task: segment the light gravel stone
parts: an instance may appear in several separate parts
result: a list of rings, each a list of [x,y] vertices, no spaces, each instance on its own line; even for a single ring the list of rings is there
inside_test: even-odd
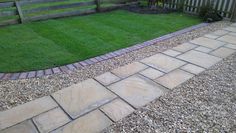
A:
[[[106,133],[158,133],[171,133],[175,132],[179,133],[186,132],[197,132],[220,133],[224,132],[233,133],[236,131],[236,114],[235,116],[236,108],[236,104],[235,99],[236,95],[236,54],[233,55],[225,59],[221,62],[215,65],[208,70],[195,77],[191,79],[185,83],[177,87],[172,91],[146,106],[137,110],[132,114],[118,122],[114,124],[102,132]]]
[[[174,47],[189,41],[193,39],[215,31],[223,28],[231,24],[230,22],[226,21],[219,22],[213,23],[203,28],[200,28],[172,38],[150,46],[137,50],[115,58],[100,62],[99,63],[76,70],[69,74],[65,73],[50,75],[39,78],[25,79],[2,81],[0,81],[0,111],[6,110],[18,105],[25,103],[44,96],[49,95],[61,89],[72,85],[87,79],[89,78],[93,78],[107,72],[119,67],[142,59]]]

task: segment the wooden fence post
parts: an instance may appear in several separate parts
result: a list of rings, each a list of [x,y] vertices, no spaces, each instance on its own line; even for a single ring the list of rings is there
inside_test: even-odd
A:
[[[20,19],[21,23],[24,23],[24,19],[23,15],[19,1],[15,1],[16,8],[18,12]]]
[[[97,12],[100,12],[100,8],[101,2],[100,0],[95,0],[95,2],[97,7],[96,8]]]
[[[232,11],[231,22],[236,22],[236,1],[234,0],[233,3],[233,7],[234,9]]]

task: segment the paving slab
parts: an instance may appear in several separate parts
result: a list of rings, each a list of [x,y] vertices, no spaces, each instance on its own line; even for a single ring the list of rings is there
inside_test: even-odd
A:
[[[0,132],[3,133],[38,133],[37,129],[35,127],[31,121],[30,120],[26,120],[28,121],[25,121],[16,125],[1,131]]]
[[[186,71],[197,75],[198,74],[204,71],[205,69],[201,67],[199,67],[195,65],[192,64],[188,64],[182,67],[181,68],[181,69]]]
[[[213,34],[207,34],[203,36],[211,39],[215,39],[219,37],[220,37],[220,36]]]
[[[217,36],[222,36],[230,32],[228,31],[222,30],[218,30],[214,32],[211,34],[219,35]]]
[[[176,69],[178,70],[175,70],[155,80],[158,83],[170,89],[172,89],[177,86],[183,83],[194,76],[194,75],[189,73],[182,70]]]
[[[200,51],[206,53],[208,53],[212,51],[212,49],[205,47],[200,46],[194,49],[195,50]]]
[[[235,32],[231,32],[229,33],[228,34],[228,35],[235,36],[236,36],[236,33]]]
[[[138,75],[134,75],[134,76],[129,77],[108,87],[111,90],[121,97],[136,108],[141,107],[145,105],[155,99],[164,94],[165,92],[164,88],[160,86],[154,82],[142,76]]]
[[[224,43],[220,41],[215,40],[203,37],[201,37],[196,39],[195,39],[191,41],[190,42],[195,44],[203,46],[208,48],[215,49],[216,49],[224,45],[226,43]]]
[[[181,52],[185,52],[195,48],[196,47],[198,46],[190,43],[184,43],[180,45],[177,45],[179,46],[172,48],[175,50]]]
[[[135,110],[132,107],[120,99],[117,99],[113,101],[112,102],[105,105],[101,107],[101,110],[109,117],[114,121],[118,121],[132,113]]]
[[[186,62],[179,60],[163,54],[156,54],[156,55],[146,58],[140,61],[150,66],[159,70],[167,73],[175,69],[181,67],[179,66],[183,66]]]
[[[217,39],[218,40],[229,43],[234,44],[236,45],[236,37],[231,35],[226,35],[224,36],[223,36]]]
[[[12,109],[1,112],[0,113],[0,130],[11,126],[26,120],[44,112],[52,109],[58,106],[53,99],[47,96],[46,97],[40,98],[24,104],[13,108]]]
[[[132,63],[122,67],[120,67],[111,71],[113,73],[118,76],[122,78],[125,78],[138,72],[145,69],[146,67],[147,69],[147,66],[143,64],[138,62],[133,62],[135,63]]]
[[[182,55],[178,56],[177,58],[181,59],[196,65],[206,68],[208,68],[215,64],[221,60],[222,59],[208,54],[192,50],[191,51],[187,52]]]
[[[148,68],[144,70],[139,73],[151,79],[155,79],[163,75],[164,75],[164,73],[155,69],[151,68]]]
[[[33,118],[33,120],[38,129],[39,129],[40,133],[47,133],[61,126],[62,126],[70,121],[70,119],[60,108],[56,108],[54,109],[53,109],[49,111],[39,115]]]
[[[95,110],[81,117],[66,125],[50,133],[98,133],[100,132],[107,127],[112,124],[112,121],[104,115],[101,111],[97,110]]]
[[[212,55],[219,57],[224,58],[228,56],[229,56],[235,52],[235,50],[229,48],[223,47],[220,48],[215,50],[210,53]]]
[[[231,48],[232,49],[236,49],[236,45],[232,44],[228,44],[224,45],[224,47]]]
[[[110,101],[116,97],[116,96],[96,81],[92,79],[89,79],[77,84],[76,84],[64,89],[57,92],[51,95],[54,97],[54,98],[67,113],[74,119],[98,107]]]
[[[230,27],[232,26],[224,28],[224,30],[231,31],[232,32],[236,32],[236,27],[232,27],[234,26]]]
[[[120,78],[113,74],[109,72],[107,72],[103,74],[96,77],[94,78],[102,84],[106,86],[111,84],[112,83],[116,82],[116,81],[120,80]]]
[[[169,49],[169,50],[164,51],[163,53],[170,56],[174,57],[181,54],[182,53],[174,50]]]

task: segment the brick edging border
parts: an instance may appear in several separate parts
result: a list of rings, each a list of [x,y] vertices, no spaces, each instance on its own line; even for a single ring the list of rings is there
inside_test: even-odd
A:
[[[102,55],[84,60],[84,61],[77,62],[70,64],[62,66],[52,68],[41,70],[30,71],[26,72],[12,73],[0,73],[0,80],[11,80],[22,79],[31,78],[42,77],[48,75],[55,74],[63,72],[69,73],[76,69],[79,69],[84,67],[90,65],[103,61],[119,56],[120,56],[129,52],[131,52],[148,46],[153,45],[157,43],[185,33],[193,30],[207,26],[210,23],[202,23],[197,25],[196,25],[177,31],[160,37],[138,44],[125,48]]]

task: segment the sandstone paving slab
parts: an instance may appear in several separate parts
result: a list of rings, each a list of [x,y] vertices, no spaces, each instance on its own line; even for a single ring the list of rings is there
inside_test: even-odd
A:
[[[181,67],[179,66],[183,66],[186,62],[171,57],[163,54],[158,54],[154,55],[150,57],[146,58],[140,61],[150,66],[159,70],[167,73],[175,69]]]
[[[216,57],[205,53],[192,50],[190,51],[185,53],[177,57],[178,58],[186,61],[199,66],[206,68],[208,68],[215,64],[221,60],[221,58]]]
[[[51,95],[54,97],[54,98],[69,115],[74,119],[98,107],[110,101],[116,97],[116,96],[96,81],[93,79],[89,79],[77,84],[76,84],[64,89],[57,92]]]
[[[194,49],[195,50],[200,51],[206,53],[208,53],[212,51],[212,49],[205,47],[200,46]]]
[[[236,45],[236,37],[231,35],[226,35],[224,36],[223,36],[217,39],[218,40],[229,43],[234,44]]]
[[[0,132],[1,133],[38,133],[37,129],[36,128],[30,120],[26,120],[26,121],[20,123],[16,125],[9,128],[5,129],[1,131]]]
[[[236,36],[236,33],[235,32],[231,32],[229,33],[228,34],[228,35],[235,36]]]
[[[232,44],[228,44],[224,45],[224,47],[231,48],[232,49],[236,49],[236,45]]]
[[[125,117],[133,112],[135,110],[132,107],[120,99],[117,99],[113,101],[112,102],[105,105],[101,107],[101,110],[109,117],[114,121],[117,121]]]
[[[60,108],[56,108],[54,109],[53,109],[49,111],[39,115],[33,118],[33,120],[38,129],[39,129],[40,133],[47,133],[61,126],[62,126],[70,121],[70,119]]]
[[[112,83],[116,82],[116,81],[120,80],[120,78],[113,74],[109,72],[107,72],[103,74],[96,77],[94,78],[102,84],[106,86],[111,84]]]
[[[215,49],[216,49],[224,45],[226,43],[224,43],[220,41],[215,40],[204,37],[200,37],[200,38],[195,39],[191,41],[190,42],[195,44],[203,46],[208,48]]]
[[[164,75],[164,73],[155,69],[151,68],[148,68],[144,70],[139,73],[151,79],[155,79],[163,75]]]
[[[201,67],[199,67],[195,65],[192,64],[188,64],[182,67],[181,68],[181,69],[186,71],[197,75],[198,74],[204,71],[205,69]]]
[[[224,30],[231,31],[232,32],[236,32],[236,27],[232,26],[224,28]]]
[[[222,30],[218,30],[212,33],[212,34],[220,36],[222,36],[230,32],[228,31]]]
[[[54,108],[58,106],[54,100],[50,97],[46,96],[47,97],[40,98],[24,104],[13,108],[12,109],[1,112],[0,113],[0,130],[11,126],[26,120],[44,112]]]
[[[118,76],[122,78],[124,78],[134,74],[142,70],[143,70],[149,66],[147,66],[139,62],[135,62],[130,64],[129,64],[125,66],[117,68],[117,69],[112,70],[112,74],[113,73]]]
[[[114,92],[126,101],[136,108],[141,107],[152,101],[157,98],[164,94],[166,90],[162,87],[154,82],[140,75],[134,75],[130,77],[128,77],[128,78],[111,85],[108,88]]]
[[[107,127],[112,124],[112,121],[104,115],[101,111],[97,110],[95,110],[79,118],[64,126],[52,132],[53,133],[98,133],[100,132]]]
[[[181,54],[182,53],[174,50],[169,49],[169,50],[164,51],[163,53],[170,56],[174,57]]]
[[[235,52],[235,50],[228,48],[224,47],[220,47],[222,48],[217,49],[210,53],[212,55],[217,56],[223,58],[227,57],[228,56],[229,56]]]
[[[215,39],[219,37],[220,37],[220,36],[213,34],[207,34],[203,36],[211,39]]]
[[[158,83],[170,89],[172,89],[177,86],[183,83],[194,76],[194,75],[189,73],[182,70],[176,69],[178,70],[175,70],[155,80]]]
[[[197,45],[190,43],[184,43],[180,45],[177,45],[179,46],[172,48],[175,50],[181,52],[185,52],[195,48],[196,46],[197,48]]]

